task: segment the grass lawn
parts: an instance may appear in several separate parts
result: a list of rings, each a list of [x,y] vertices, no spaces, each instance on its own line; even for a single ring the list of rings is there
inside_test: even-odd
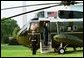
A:
[[[77,48],[77,52],[76,50],[74,53],[73,48],[67,48],[66,53],[64,54],[60,54],[52,52],[50,53],[43,53],[43,54],[38,51],[40,50],[38,50],[36,55],[32,55],[32,51],[28,48],[20,45],[15,46],[14,44],[14,46],[10,45],[1,45],[1,57],[83,57],[83,48]]]

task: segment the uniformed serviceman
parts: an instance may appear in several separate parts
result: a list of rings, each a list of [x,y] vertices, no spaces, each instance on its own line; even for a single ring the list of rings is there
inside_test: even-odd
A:
[[[35,55],[36,53],[37,48],[36,44],[37,44],[36,36],[34,35],[33,34],[31,39],[32,47],[32,54]]]
[[[36,44],[37,46],[37,42],[36,38],[37,40],[35,33],[34,35],[36,28],[37,30],[38,25],[36,23],[32,23],[31,26],[31,28],[30,28],[32,31],[31,41],[32,47],[32,54],[35,55],[36,53],[37,47]]]

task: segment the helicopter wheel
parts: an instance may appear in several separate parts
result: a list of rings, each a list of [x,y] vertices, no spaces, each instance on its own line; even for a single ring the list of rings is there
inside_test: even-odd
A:
[[[65,47],[63,47],[63,43],[60,43],[60,45],[58,49],[58,53],[60,54],[64,54],[65,52]]]
[[[65,49],[63,48],[59,48],[58,53],[60,54],[64,54],[65,53]]]

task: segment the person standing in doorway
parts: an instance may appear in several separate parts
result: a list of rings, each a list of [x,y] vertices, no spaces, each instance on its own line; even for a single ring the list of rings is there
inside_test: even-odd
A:
[[[43,30],[44,34],[43,32],[44,36],[44,43],[47,47],[48,43],[48,23],[44,22],[44,32]]]

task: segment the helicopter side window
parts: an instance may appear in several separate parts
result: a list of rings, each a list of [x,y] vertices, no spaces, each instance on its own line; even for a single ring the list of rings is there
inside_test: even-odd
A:
[[[60,23],[60,31],[63,32],[72,32],[70,31],[77,32],[82,32],[83,30],[83,22],[64,22]]]
[[[81,32],[83,31],[83,22],[74,22],[73,29],[74,31]]]
[[[77,30],[77,26],[72,23],[74,22],[62,22],[64,23],[60,23],[60,30],[61,32],[65,32],[76,31]]]
[[[73,31],[77,31],[77,26],[75,25],[73,25]]]
[[[60,26],[60,30],[63,31],[64,31],[65,26],[64,28],[64,26]]]
[[[68,31],[71,31],[72,28],[70,27],[68,27]]]
[[[74,18],[73,11],[72,11],[70,12],[69,13],[69,18]]]
[[[59,15],[61,16],[64,15],[64,11],[59,11]]]
[[[61,33],[62,32],[66,32],[67,31],[67,27],[68,23],[66,22],[62,22],[60,23],[59,24]]]
[[[38,12],[37,17],[40,18],[44,18],[45,16],[44,15],[44,11],[40,11],[42,12]]]
[[[58,13],[59,18],[64,19],[74,19],[83,18],[83,12],[77,11],[70,11],[60,10]]]
[[[75,25],[70,26],[68,27],[68,31],[77,31],[77,26]]]
[[[57,18],[57,12],[49,12],[47,13],[48,17],[52,17]]]

